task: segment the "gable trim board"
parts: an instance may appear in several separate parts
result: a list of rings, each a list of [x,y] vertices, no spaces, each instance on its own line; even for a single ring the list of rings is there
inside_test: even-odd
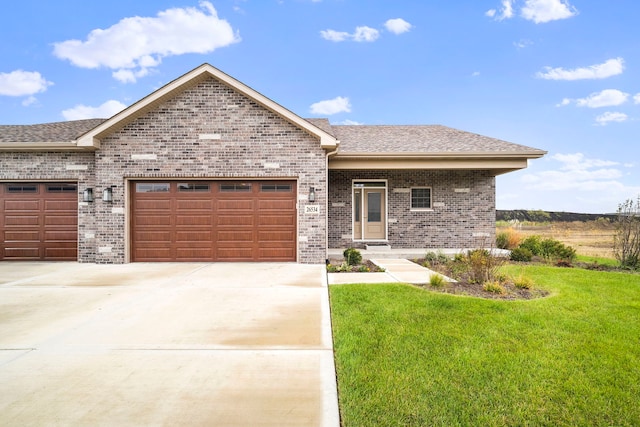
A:
[[[150,218],[136,216],[135,203],[145,198],[134,195],[135,183],[169,182],[175,196],[154,198],[158,204],[150,206],[156,221],[165,221],[163,232],[154,230],[153,221],[146,225],[145,235],[153,240],[165,232],[173,255],[157,259],[252,260],[282,259],[306,263],[324,263],[329,247],[358,246],[353,237],[352,180],[387,180],[387,231],[384,240],[394,247],[442,247],[473,244],[473,235],[486,234],[495,223],[495,175],[527,167],[527,161],[545,155],[544,151],[437,125],[423,126],[334,126],[325,119],[304,119],[208,64],[201,65],[110,118],[22,126],[18,125],[0,126],[0,187],[12,182],[71,182],[77,184],[77,259],[81,262],[118,263],[147,259],[134,253],[140,242],[137,224]],[[218,215],[216,205],[227,196],[177,195],[175,184],[194,183],[290,183],[296,188],[288,200],[289,214],[270,216],[274,222],[289,217],[288,229],[264,231],[257,223],[247,225],[243,232],[221,234],[214,222],[234,219],[234,211]],[[393,189],[423,186],[433,187],[433,209],[428,213],[405,212],[407,194]],[[261,221],[260,208],[261,196],[249,199],[240,198],[226,204],[244,212],[244,221]],[[225,239],[230,256],[206,255],[219,253],[217,241]],[[84,188],[93,188],[95,200],[89,203],[81,201]],[[255,256],[266,245],[281,255]],[[103,201],[102,190],[112,188],[113,202]],[[253,255],[235,256],[251,245]],[[273,243],[255,236],[272,233]],[[8,248],[6,236],[1,236],[2,252]],[[455,193],[453,188],[471,188],[467,193]],[[187,235],[196,240],[175,243]],[[315,200],[308,200],[313,187]]]

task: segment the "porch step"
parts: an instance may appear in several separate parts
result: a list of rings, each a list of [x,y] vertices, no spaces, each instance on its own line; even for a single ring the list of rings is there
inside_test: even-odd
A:
[[[371,251],[376,251],[391,250],[391,246],[387,244],[366,244],[365,246],[366,250]]]

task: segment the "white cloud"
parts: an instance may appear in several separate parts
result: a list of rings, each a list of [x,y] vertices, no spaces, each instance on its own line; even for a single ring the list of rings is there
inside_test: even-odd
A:
[[[362,123],[348,119],[343,121],[335,123],[337,125],[357,125],[359,126],[364,124]]]
[[[522,17],[536,23],[544,23],[556,20],[566,19],[575,16],[578,12],[576,8],[570,5],[567,0],[526,0],[525,5],[521,11]]]
[[[385,22],[385,28],[389,31],[395,34],[401,34],[410,31],[412,27],[412,25],[406,21],[400,18],[390,19]]]
[[[486,12],[485,11],[485,15],[498,21],[502,21],[503,20],[512,18],[514,16],[513,5],[513,0],[502,0],[501,4],[502,6],[499,11],[496,9],[491,9]]]
[[[588,97],[576,100],[576,104],[582,107],[597,108],[611,106],[617,106],[626,102],[630,94],[614,89],[606,89],[600,92],[590,94]]]
[[[530,46],[534,44],[531,40],[526,39],[522,39],[517,42],[514,42],[513,44],[516,48],[521,49],[523,49]]]
[[[37,102],[37,98],[33,96],[29,96],[29,97],[25,99],[22,101],[22,105],[26,107],[34,104]]]
[[[640,104],[640,93],[639,93],[635,95],[634,95],[633,99],[635,104]]]
[[[311,105],[310,110],[312,114],[332,115],[343,112],[351,112],[351,107],[350,103],[349,98],[339,96],[333,99],[320,101]]]
[[[339,42],[350,40],[357,42],[372,42],[378,39],[380,34],[379,30],[366,26],[357,26],[353,34],[346,32],[337,31],[329,29],[320,31],[321,37],[328,41]]]
[[[618,112],[606,112],[596,118],[596,123],[602,126],[606,126],[608,124],[612,122],[623,122],[628,120],[628,116],[626,114]]]
[[[537,72],[536,77],[549,80],[571,80],[594,79],[602,79],[621,74],[624,70],[624,59],[620,57],[614,59],[610,59],[603,63],[575,69],[566,70],[561,67],[555,68],[545,67],[545,72]]]
[[[579,153],[571,154],[558,154],[551,156],[549,159],[561,163],[557,169],[544,171],[533,174],[527,174],[521,177],[527,188],[532,189],[556,191],[574,190],[591,191],[600,189],[604,190],[613,185],[621,185],[615,181],[623,177],[623,173],[619,169],[612,167],[620,163],[606,160],[585,158],[584,154]]]
[[[204,54],[240,41],[239,37],[226,20],[218,18],[216,10],[209,1],[201,1],[198,8],[174,8],[159,12],[156,17],[129,17],[106,29],[96,29],[90,32],[85,41],[77,40],[68,40],[54,44],[54,55],[61,59],[69,60],[74,66],[93,69],[103,67],[114,69],[113,77],[124,82],[131,82],[148,73],[150,68],[158,66],[164,57],[193,53]]]
[[[570,98],[565,98],[558,104],[556,104],[556,107],[560,107],[569,105],[572,101]]]
[[[329,29],[330,30],[324,30],[320,31],[322,38],[329,41],[338,42],[344,41],[351,38],[353,36],[347,32],[341,32]]]
[[[69,109],[62,111],[63,117],[67,120],[79,120],[93,118],[108,118],[123,110],[126,106],[118,101],[110,100],[97,107],[86,106],[81,104]]]
[[[376,40],[379,36],[379,31],[373,28],[365,26],[356,27],[356,31],[353,35],[353,40],[357,42],[372,42]]]
[[[0,95],[11,96],[25,96],[32,95],[46,91],[47,87],[54,84],[48,81],[38,72],[32,72],[20,70],[16,70],[8,73],[0,73]]]

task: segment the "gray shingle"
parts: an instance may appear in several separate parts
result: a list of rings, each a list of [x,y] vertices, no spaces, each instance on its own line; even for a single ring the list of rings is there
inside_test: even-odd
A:
[[[0,143],[5,142],[39,143],[48,142],[72,142],[78,137],[102,123],[106,119],[87,119],[81,120],[31,125],[0,125]]]

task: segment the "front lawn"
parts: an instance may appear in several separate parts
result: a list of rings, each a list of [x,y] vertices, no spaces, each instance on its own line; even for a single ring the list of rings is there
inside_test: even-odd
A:
[[[331,285],[330,290],[341,415],[344,426],[528,426],[640,425],[640,275],[539,266],[507,266],[508,273],[530,275],[537,285],[551,292],[549,297],[525,301],[502,301],[440,294],[406,285]]]

